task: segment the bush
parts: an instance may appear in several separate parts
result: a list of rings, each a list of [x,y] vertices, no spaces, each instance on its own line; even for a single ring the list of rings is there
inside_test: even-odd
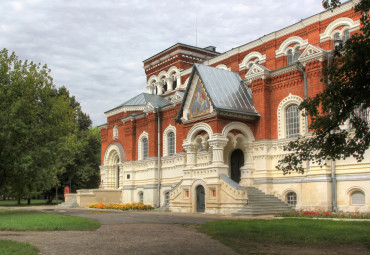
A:
[[[124,204],[114,203],[106,205],[103,203],[96,203],[98,204],[93,204],[89,205],[89,208],[108,209],[127,210],[150,210],[154,209],[154,207],[150,205],[146,205],[142,203],[138,203],[128,204],[130,203]]]
[[[278,214],[277,216],[284,217],[294,217],[315,218],[339,218],[358,219],[370,219],[370,213],[350,212],[344,212],[340,211],[336,212],[330,211],[318,211],[298,210],[300,211],[296,211]]]

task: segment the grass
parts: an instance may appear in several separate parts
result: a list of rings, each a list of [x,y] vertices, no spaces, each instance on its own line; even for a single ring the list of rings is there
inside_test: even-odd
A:
[[[39,254],[39,252],[37,248],[29,244],[25,243],[21,243],[8,240],[0,240],[0,255],[35,255]]]
[[[39,212],[31,211],[9,210],[0,210],[0,231],[8,230],[21,231],[48,231],[71,230],[95,230],[100,227],[100,223],[94,220],[83,218],[68,216]]]
[[[274,247],[278,246],[293,247],[308,247],[312,248],[333,247],[347,245],[360,245],[370,250],[370,222],[366,221],[343,221],[300,219],[283,219],[281,220],[231,220],[215,221],[209,222],[200,226],[200,230],[214,238],[231,247],[242,254],[259,253],[261,249],[269,245]]]
[[[27,201],[28,200],[21,200],[21,204],[19,206],[16,200],[0,200],[0,207],[23,207],[28,206]],[[48,205],[46,200],[42,200],[36,199],[35,200],[31,200],[30,203],[31,206],[42,205]],[[56,205],[56,200],[53,200],[52,203],[54,205]],[[63,200],[58,200],[59,203],[63,202],[61,201]]]

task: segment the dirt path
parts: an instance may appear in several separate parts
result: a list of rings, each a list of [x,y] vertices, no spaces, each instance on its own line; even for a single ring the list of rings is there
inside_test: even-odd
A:
[[[79,210],[69,210],[56,210],[57,213],[79,216],[98,219],[103,225],[96,231],[44,231],[40,232],[32,231],[0,231],[0,238],[29,243],[39,248],[42,254],[53,254],[57,255],[74,254],[164,254],[231,254],[237,254],[231,249],[192,228],[187,227],[182,224],[196,224],[211,220],[214,218],[174,215],[172,216],[165,213],[119,212],[105,213],[95,213],[91,211]]]

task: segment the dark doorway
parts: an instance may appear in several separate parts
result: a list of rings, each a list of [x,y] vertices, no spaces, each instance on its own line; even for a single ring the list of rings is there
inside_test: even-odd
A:
[[[199,185],[196,189],[196,200],[197,212],[205,212],[205,191],[203,186]]]
[[[241,182],[240,181],[241,176],[241,172],[240,168],[244,165],[244,154],[242,150],[238,149],[232,152],[230,161],[231,175],[231,179],[237,183]]]

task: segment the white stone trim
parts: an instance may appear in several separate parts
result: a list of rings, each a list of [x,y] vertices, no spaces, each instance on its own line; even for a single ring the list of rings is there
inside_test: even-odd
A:
[[[124,150],[121,144],[116,142],[115,143],[111,143],[106,149],[104,154],[103,163],[104,166],[111,165],[116,165],[117,161],[116,159],[118,158],[119,160],[119,162],[124,162]]]
[[[118,126],[116,125],[114,125],[113,130],[113,140],[118,139],[119,135]]]
[[[249,64],[253,62],[254,63],[256,63],[257,60],[260,64],[265,62],[266,60],[266,54],[262,55],[261,53],[254,51],[246,55],[242,61],[239,65],[239,71],[246,69],[247,69]],[[256,60],[252,61],[251,60],[253,59],[256,58]]]
[[[308,44],[308,39],[305,39],[305,40],[298,36],[294,36],[287,38],[280,46],[278,50],[275,51],[276,55],[275,57],[277,58],[284,55],[287,55],[287,51],[292,48],[288,47],[292,44],[295,43],[299,45],[300,49],[301,49],[305,48]],[[294,48],[295,49],[297,46],[294,47]]]
[[[122,112],[133,111],[140,111],[144,110],[145,106],[123,106],[109,111],[105,113],[105,115],[107,118],[115,115]]]
[[[158,81],[164,80],[164,79],[168,78],[168,75],[166,71],[162,71],[158,74],[157,78],[158,76]]]
[[[343,33],[345,29],[346,30],[349,29],[351,33],[351,31],[358,30],[360,27],[360,22],[359,20],[353,21],[352,19],[345,17],[335,20],[328,25],[325,30],[324,33],[320,34],[320,43],[329,40],[333,40],[333,37],[336,32],[337,32],[336,28],[341,26],[345,26],[344,27],[340,32]]]
[[[300,105],[300,103],[304,100],[300,97],[295,95],[289,94],[288,96],[281,101],[278,107],[277,112],[277,117],[278,135],[278,139],[281,139],[286,138],[286,129],[285,112],[286,108],[292,104],[295,104]],[[300,135],[304,136],[305,132],[305,118],[303,117],[301,111],[300,113],[300,122],[299,120],[300,126]]]
[[[222,133],[223,137],[227,138],[228,133],[232,130],[234,129],[240,131],[246,138],[248,142],[252,142],[256,140],[255,139],[252,131],[246,124],[239,122],[231,122],[224,127]]]
[[[208,124],[204,123],[197,123],[191,128],[187,135],[187,138],[184,140],[183,145],[184,147],[184,145],[192,143],[199,132],[199,131],[203,131],[207,132],[209,138],[213,137],[213,133],[212,129]]]
[[[269,77],[271,72],[266,68],[258,64],[254,63],[249,70],[245,76],[246,82],[249,83],[256,79],[260,78],[265,79]]]
[[[365,189],[359,186],[351,186],[346,192],[347,201],[347,205],[352,206],[365,206],[366,204],[366,199],[367,195]],[[352,205],[352,194],[355,192],[361,192],[363,193],[365,198],[365,202],[364,204]]]
[[[149,150],[149,136],[147,132],[143,131],[139,137],[138,142],[138,160],[144,160],[143,155],[142,141],[145,137],[146,138],[148,139],[148,148]]]
[[[176,131],[176,127],[170,125],[164,130],[163,135],[163,156],[167,156],[169,155],[168,150],[168,134],[171,132],[173,132],[175,136],[174,135],[175,142],[174,147],[175,145],[175,152],[174,152],[176,155],[176,137],[177,139]]]
[[[298,62],[300,62],[305,66],[307,62],[312,62],[310,61],[318,60],[321,62],[327,59],[327,52],[320,48],[313,45],[309,44],[299,57],[298,60]]]
[[[225,64],[220,64],[215,67],[217,68],[225,70],[230,71],[231,71],[231,68],[226,66]]]

